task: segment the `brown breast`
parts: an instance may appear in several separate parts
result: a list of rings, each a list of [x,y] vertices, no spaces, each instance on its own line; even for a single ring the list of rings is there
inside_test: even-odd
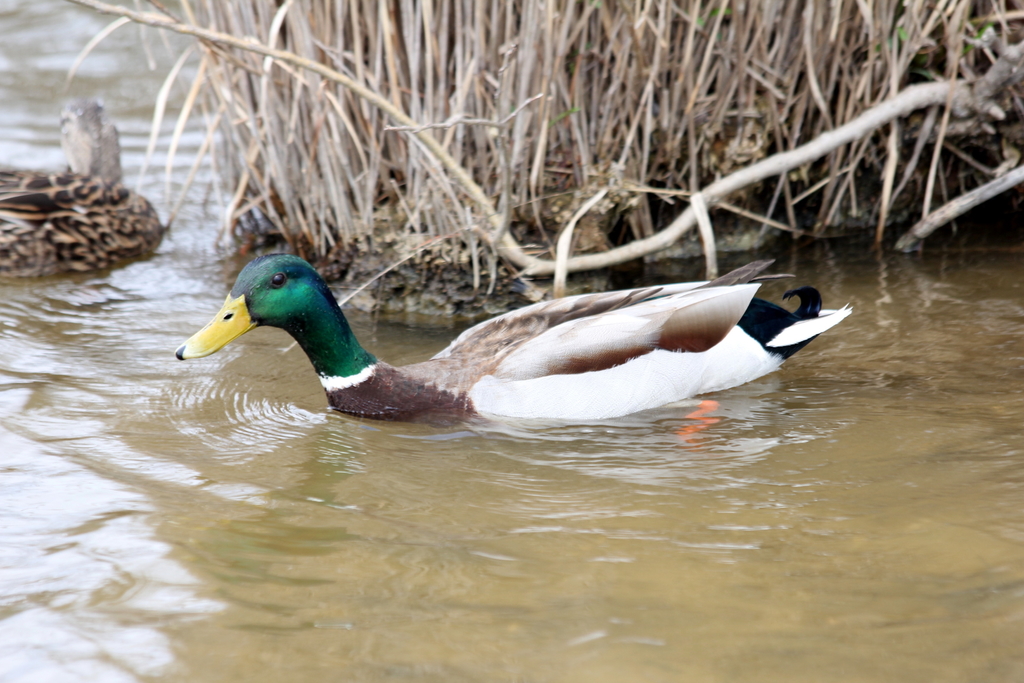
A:
[[[369,378],[358,384],[344,389],[335,389],[327,392],[330,407],[341,412],[357,416],[383,420],[447,423],[462,421],[477,414],[472,402],[466,393],[448,391],[410,377],[386,363],[378,363],[375,371]]]

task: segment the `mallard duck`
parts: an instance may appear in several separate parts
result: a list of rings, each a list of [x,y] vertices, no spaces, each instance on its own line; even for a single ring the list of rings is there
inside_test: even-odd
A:
[[[737,386],[777,369],[783,361],[851,313],[849,306],[837,311],[822,311],[820,294],[813,287],[800,287],[783,296],[798,296],[801,302],[795,313],[753,296],[759,285],[750,283],[771,261],[756,262],[711,282],[684,283],[570,297],[530,305],[470,327],[430,360],[397,368],[378,360],[360,345],[327,285],[311,265],[296,256],[276,254],[255,259],[242,270],[224,304],[214,319],[176,350],[178,360],[206,357],[257,326],[279,327],[289,333],[307,354],[326,392],[330,408],[356,416],[403,421],[482,416],[574,420],[611,418],[670,404],[701,394]]]
[[[117,130],[106,118],[102,105],[97,100],[76,100],[65,107],[62,113],[62,146],[69,163],[70,172],[0,171],[0,275],[22,277],[40,276],[69,271],[86,271],[108,267],[123,259],[142,255],[156,248],[165,230],[149,201],[121,185],[120,147]]]

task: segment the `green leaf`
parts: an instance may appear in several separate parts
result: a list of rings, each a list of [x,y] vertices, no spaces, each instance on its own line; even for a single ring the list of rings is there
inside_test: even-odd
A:
[[[549,128],[552,127],[564,119],[573,114],[579,111],[579,107],[574,107],[570,109],[559,114],[552,119],[549,124]]]

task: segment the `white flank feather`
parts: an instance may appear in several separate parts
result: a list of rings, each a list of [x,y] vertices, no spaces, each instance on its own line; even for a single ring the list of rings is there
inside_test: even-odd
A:
[[[818,317],[799,321],[783,330],[767,343],[767,347],[784,347],[801,343],[828,330],[843,320],[853,311],[848,305],[841,309],[833,311],[822,311]]]
[[[681,353],[658,350],[604,371],[567,375],[553,375],[523,380],[503,380],[487,375],[471,389],[470,396],[480,413],[509,417],[589,420],[611,418],[672,403],[700,394],[734,387],[774,371],[782,364],[781,357],[765,352],[761,345],[740,329],[735,327],[723,341],[708,351],[700,353]]]

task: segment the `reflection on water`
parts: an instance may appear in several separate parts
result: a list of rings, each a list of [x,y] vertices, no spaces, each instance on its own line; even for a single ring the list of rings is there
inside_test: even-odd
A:
[[[923,257],[836,257],[826,243],[781,258],[780,268],[820,287],[828,305],[852,304],[856,314],[768,378],[688,404],[616,420],[575,425],[529,422],[448,427],[371,423],[331,414],[307,359],[277,330],[258,330],[201,363],[178,363],[172,351],[218,308],[234,269],[212,250],[211,217],[197,198],[154,257],[106,273],[0,284],[0,681],[285,680],[568,681],[964,681],[1016,681],[1024,677],[1024,437],[1024,300],[1018,251],[976,249],[973,239]],[[41,70],[36,80],[58,85],[75,52],[106,20],[48,1],[0,17],[9,28],[0,59]],[[141,164],[150,103],[163,74],[138,73],[110,55],[135,49],[131,28],[86,69],[82,87],[107,88],[108,109],[124,128],[128,175]],[[27,93],[25,77],[4,71],[0,91],[15,112],[0,128],[19,142],[0,151],[0,162],[59,166],[54,96]],[[443,347],[457,329],[414,329],[353,315],[354,328],[375,354],[400,363],[424,359]],[[56,8],[76,27],[65,40],[52,41],[44,10]],[[33,41],[54,52],[47,58],[21,56]],[[777,300],[786,284],[766,285],[764,295]]]
[[[168,544],[156,538],[148,518],[154,511],[143,495],[111,478],[100,476],[75,462],[74,449],[58,449],[54,455],[43,445],[0,430],[2,494],[0,501],[0,676],[4,680],[135,680],[137,675],[155,675],[165,672],[174,659],[168,637],[155,626],[172,620],[206,614],[222,608],[216,601],[195,595],[196,580],[178,563],[167,561]],[[6,384],[0,398],[4,418],[24,408],[30,392]],[[160,614],[159,620],[138,618],[147,614]]]

